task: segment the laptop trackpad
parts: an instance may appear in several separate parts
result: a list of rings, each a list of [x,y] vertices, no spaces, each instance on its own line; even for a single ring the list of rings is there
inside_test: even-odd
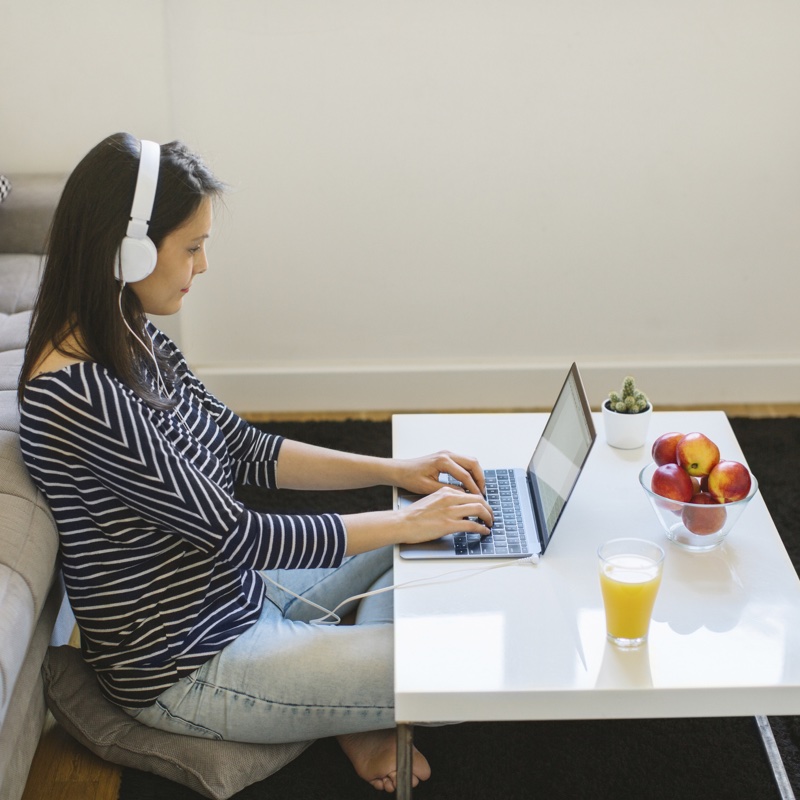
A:
[[[446,557],[450,558],[455,556],[454,534],[449,534],[436,540],[412,544],[401,544],[399,547],[399,553],[402,558],[407,559],[428,559],[434,557]]]
[[[401,557],[409,559],[421,559],[439,556],[453,556],[454,552],[453,533],[435,540],[412,544],[400,544],[399,549]],[[402,510],[422,498],[422,496],[402,494],[398,496],[397,505],[398,510]]]

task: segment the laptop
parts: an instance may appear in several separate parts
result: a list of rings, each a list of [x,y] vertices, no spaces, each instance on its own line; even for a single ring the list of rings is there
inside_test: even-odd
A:
[[[434,541],[399,545],[400,557],[407,559],[425,559],[522,558],[544,554],[553,536],[564,509],[577,482],[596,437],[591,413],[577,365],[573,363],[556,400],[527,468],[514,467],[485,470],[487,499],[494,513],[495,523],[489,535],[462,532],[448,535]],[[420,497],[402,494],[398,498],[398,507],[402,507]],[[439,478],[445,483],[459,484],[449,476],[444,474]]]

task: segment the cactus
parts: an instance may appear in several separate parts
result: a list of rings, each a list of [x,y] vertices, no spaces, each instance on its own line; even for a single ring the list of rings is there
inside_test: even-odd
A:
[[[609,392],[608,403],[608,408],[619,413],[628,413],[633,414],[642,412],[649,408],[649,401],[645,394],[635,388],[634,378],[629,376],[624,379],[621,393],[615,391]]]

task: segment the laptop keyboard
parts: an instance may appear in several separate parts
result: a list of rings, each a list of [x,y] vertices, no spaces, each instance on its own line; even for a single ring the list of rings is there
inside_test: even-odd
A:
[[[494,516],[494,526],[488,535],[462,532],[454,535],[454,553],[462,557],[519,554],[525,554],[529,552],[519,505],[517,489],[512,470],[501,469],[499,470],[486,470],[484,474],[486,483],[486,499],[492,509]],[[452,478],[449,482],[456,483]]]

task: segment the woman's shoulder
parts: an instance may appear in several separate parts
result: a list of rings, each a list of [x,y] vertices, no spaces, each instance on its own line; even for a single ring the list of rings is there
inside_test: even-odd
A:
[[[123,418],[129,420],[151,418],[148,408],[141,399],[106,367],[94,361],[82,361],[67,365],[58,370],[42,373],[27,383],[20,405],[20,432],[29,447],[46,444],[54,435],[67,450],[74,448],[83,452],[88,441],[107,441],[124,429]]]
[[[122,392],[129,393],[123,383],[115,377],[109,369],[94,361],[70,359],[60,365],[53,361],[51,369],[40,370],[27,382],[23,396],[23,406],[35,397],[38,403],[52,404],[66,401],[73,402],[81,399],[95,404],[99,398]]]
[[[53,350],[43,359],[37,364],[31,378],[31,380],[45,374],[57,372],[65,368],[81,363],[84,359],[67,354],[61,352],[57,350]]]
[[[42,375],[59,372],[64,369],[80,363],[89,359],[83,346],[81,338],[76,329],[61,337],[57,345],[52,343],[48,349],[39,354],[39,358],[34,362],[27,380],[32,380]]]

